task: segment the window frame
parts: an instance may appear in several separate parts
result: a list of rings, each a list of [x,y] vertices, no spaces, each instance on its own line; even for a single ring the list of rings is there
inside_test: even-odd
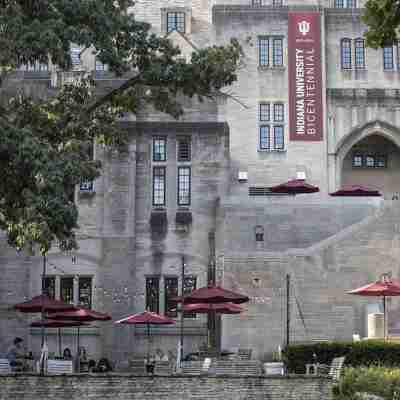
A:
[[[146,276],[145,279],[145,300],[146,310],[158,313],[160,312],[160,276],[152,275],[154,276]],[[149,290],[150,286],[148,283],[151,280],[157,282],[156,295],[156,300],[151,303],[154,303],[156,307],[155,308],[157,309],[153,310],[150,306],[149,298],[150,298],[148,290]]]
[[[351,70],[352,68],[352,50],[351,39],[349,38],[342,38],[340,41],[340,48],[341,68],[343,70]],[[345,50],[348,51],[348,55],[344,53]],[[348,58],[347,62],[345,62],[345,58],[346,59]]]
[[[270,63],[270,37],[266,36],[259,36],[258,39],[258,49],[259,67],[269,67]],[[266,50],[266,53],[263,53],[262,50]]]
[[[187,295],[193,292],[197,287],[197,276],[193,275],[184,275],[183,288],[183,295]],[[193,319],[197,318],[197,314],[194,312],[184,312],[184,318],[193,318]],[[186,283],[189,280],[194,280],[194,284],[192,290],[189,291],[185,289],[187,288]]]
[[[192,156],[192,152],[191,145],[192,147],[192,142],[190,137],[186,137],[182,136],[177,138],[177,161],[180,162],[191,162]],[[180,148],[182,144],[187,144],[188,148],[188,157],[186,158],[181,156]]]
[[[166,29],[167,33],[169,33],[175,31],[182,33],[186,33],[186,13],[183,11],[168,11],[166,14]],[[170,16],[173,17],[174,22],[173,23],[173,27],[170,26]],[[182,19],[178,18],[182,16],[183,16],[183,25],[178,22],[182,22]],[[179,29],[183,27],[183,30]]]
[[[191,166],[178,166],[177,175],[177,202],[178,206],[180,206],[187,207],[191,205],[191,185],[192,187],[191,178]],[[182,188],[181,186],[182,184],[180,179],[181,177],[180,172],[183,170],[188,170],[188,175],[184,175],[185,177],[187,176],[188,178],[188,186],[187,190],[188,194],[187,195],[188,201],[185,203],[181,201],[181,192]]]
[[[275,125],[273,126],[274,136],[274,150],[279,151],[285,150],[285,145],[284,130],[284,126],[282,125]],[[276,133],[276,129],[280,127],[282,136],[281,135],[282,140],[282,144],[281,147],[279,147],[277,146]]]
[[[75,304],[74,287],[74,276],[61,276],[60,279],[60,300],[68,304]],[[65,297],[64,299],[63,290],[63,282],[70,281],[72,282],[72,295],[71,300],[68,301]]]
[[[284,63],[283,62],[283,56],[284,52],[283,45],[283,37],[279,36],[274,36],[276,37],[272,37],[272,55],[273,67],[283,67]],[[280,46],[276,47],[275,43],[280,42]],[[279,62],[276,62],[277,58],[278,56],[279,58]],[[279,50],[278,55],[277,54],[277,50]]]
[[[53,299],[56,299],[56,291],[57,293],[56,286],[56,276],[54,275],[45,275],[42,285],[43,285],[43,293],[47,295],[49,297]],[[50,294],[49,289],[53,285],[53,289],[54,293],[52,294]],[[47,283],[52,282],[52,285],[50,285]]]
[[[354,40],[354,63],[355,69],[361,70],[366,68],[366,57],[365,40],[362,38],[357,38],[355,39]],[[362,44],[362,47],[357,45]],[[362,61],[361,63],[358,61]]]
[[[271,103],[267,102],[262,102],[260,103],[259,104],[259,122],[270,122],[271,118]],[[264,110],[262,109],[265,108]],[[265,118],[263,117],[266,116]]]
[[[364,158],[362,154],[361,154],[356,153],[352,155],[352,168],[362,168],[364,163]],[[361,164],[359,165],[356,164],[355,159],[356,158],[361,158]]]
[[[393,44],[385,46],[384,46],[382,50],[383,62],[383,70],[386,71],[393,71],[395,66],[394,59],[394,48]],[[390,63],[388,67],[387,60],[387,51],[390,51],[389,55],[390,55],[389,59]]]
[[[170,318],[177,318],[178,316],[178,312],[176,302],[171,301],[172,298],[174,298],[178,297],[179,293],[179,281],[178,277],[174,276],[164,276],[164,315]],[[169,281],[173,281],[176,282],[176,290],[175,294],[170,295],[167,286]],[[170,311],[171,305],[175,306],[175,310],[174,311]]]
[[[153,157],[153,162],[166,162],[167,160],[167,138],[164,136],[154,136],[153,139],[152,144],[152,148],[153,152],[152,153]],[[163,153],[157,152],[156,151],[157,147],[161,147],[157,144],[159,142],[163,142],[163,145],[164,149]],[[156,154],[161,154],[163,155],[163,159],[156,159]]]
[[[88,309],[92,309],[93,303],[93,277],[91,276],[87,276],[81,275],[83,276],[78,276],[78,294],[77,303],[79,307],[83,307]],[[85,305],[85,304],[81,302],[81,281],[86,280],[90,280],[90,290],[89,301],[89,305]]]
[[[166,182],[167,178],[166,173],[166,166],[162,166],[156,165],[158,166],[153,166],[152,192],[152,203],[154,207],[165,207],[166,205],[166,189],[167,187]],[[163,185],[162,189],[158,188],[156,188],[156,177],[161,178],[159,177],[163,177]],[[156,195],[156,191],[157,192],[163,193],[162,194],[163,199],[161,203],[155,201],[157,197],[158,199],[158,195]],[[163,171],[163,174],[161,175],[156,174],[156,171]]]
[[[270,143],[271,141],[271,128],[269,124],[267,125],[264,124],[259,126],[259,150],[262,151],[270,151],[271,149]],[[267,139],[262,137],[263,129],[266,128],[268,132],[268,137]],[[263,146],[262,144],[267,142],[267,146]]]

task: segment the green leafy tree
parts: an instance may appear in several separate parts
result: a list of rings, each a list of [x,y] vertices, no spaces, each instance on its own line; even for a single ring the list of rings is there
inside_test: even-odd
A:
[[[368,30],[366,34],[367,45],[375,49],[395,42],[399,38],[400,14],[400,0],[368,0],[365,7],[365,11],[363,18],[364,23],[368,26]]]
[[[76,248],[77,209],[70,199],[71,189],[80,182],[95,179],[101,173],[101,164],[89,157],[88,150],[95,139],[109,146],[120,147],[128,139],[118,128],[118,117],[125,111],[136,113],[140,107],[149,105],[178,119],[184,112],[179,100],[183,96],[196,96],[201,100],[221,94],[221,89],[235,82],[242,55],[241,47],[235,39],[227,47],[215,46],[195,51],[189,63],[179,57],[180,51],[168,39],[151,34],[149,24],[137,21],[129,10],[135,4],[130,0],[0,0],[0,77],[4,85],[12,71],[22,64],[50,63],[68,71],[72,65],[70,53],[71,43],[96,53],[96,57],[118,76],[126,78],[121,86],[100,97],[89,78],[72,85],[65,86],[53,97],[45,99],[34,99],[22,93],[9,98],[0,87],[0,227],[8,232],[8,242],[15,247],[32,249],[38,245],[44,255],[57,240],[63,250]]]

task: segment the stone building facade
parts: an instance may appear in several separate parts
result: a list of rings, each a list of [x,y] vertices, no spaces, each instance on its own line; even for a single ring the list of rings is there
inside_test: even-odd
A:
[[[290,341],[299,341],[319,339],[350,340],[354,333],[366,336],[368,311],[379,310],[379,299],[355,298],[344,293],[349,290],[375,280],[386,271],[399,278],[400,230],[399,226],[400,158],[400,48],[394,45],[378,51],[366,48],[362,38],[366,28],[361,21],[363,0],[138,0],[132,11],[138,19],[150,22],[155,33],[169,36],[187,58],[197,47],[225,44],[233,37],[239,40],[245,55],[237,83],[227,89],[232,98],[205,103],[184,99],[185,114],[179,122],[148,108],[121,121],[121,129],[128,129],[130,141],[126,152],[117,154],[100,147],[95,148],[95,156],[103,161],[103,174],[96,182],[76,188],[76,199],[80,212],[79,250],[73,254],[50,253],[47,262],[48,285],[57,297],[84,304],[90,299],[92,308],[110,312],[115,319],[149,308],[175,318],[177,314],[168,298],[181,292],[183,263],[185,271],[185,291],[205,285],[211,273],[226,287],[249,294],[251,300],[241,316],[223,316],[220,326],[222,348],[252,347],[257,358],[266,358],[286,341],[286,301],[285,278],[288,273],[291,279],[290,314]],[[295,13],[318,15],[320,40],[321,140],[292,140],[289,58],[294,47],[289,39],[290,21]],[[38,350],[39,332],[27,328],[28,318],[11,311],[10,305],[40,292],[43,259],[17,254],[3,242],[0,258],[3,273],[0,282],[1,313],[0,352],[16,334],[26,338],[29,347]],[[82,343],[95,357],[103,354],[117,360],[144,353],[145,333],[141,328],[116,327],[110,322],[82,329]],[[93,71],[99,87],[106,89],[119,84],[89,51],[81,54],[73,72],[63,73],[51,66],[43,71],[20,71],[1,89],[6,92],[21,84],[44,95],[76,74]],[[207,340],[206,316],[184,318],[185,352],[192,351]],[[271,196],[268,187],[300,177],[320,189],[319,193],[294,196]],[[359,184],[376,187],[383,193],[383,198],[335,198],[328,195],[345,184]],[[178,318],[175,326],[154,329],[154,346],[175,351],[179,337],[180,325]],[[63,340],[66,346],[75,348],[73,332],[67,330]],[[393,322],[396,315],[397,301],[391,300],[389,306]]]

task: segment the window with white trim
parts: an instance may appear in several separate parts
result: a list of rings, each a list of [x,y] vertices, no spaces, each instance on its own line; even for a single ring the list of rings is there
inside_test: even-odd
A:
[[[153,206],[162,207],[166,205],[166,166],[154,166],[153,169]]]
[[[167,33],[171,32],[175,30],[181,33],[185,33],[185,12],[167,12]]]
[[[335,8],[356,8],[357,4],[356,0],[335,0]]]
[[[259,151],[281,151],[285,149],[284,130],[285,113],[284,108],[284,104],[279,102],[275,103],[263,103],[265,102],[259,104]]]

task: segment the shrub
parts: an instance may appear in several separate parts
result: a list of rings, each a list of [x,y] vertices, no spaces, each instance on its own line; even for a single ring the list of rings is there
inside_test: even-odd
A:
[[[336,386],[333,392],[335,400],[354,400],[362,398],[359,394],[362,393],[366,393],[381,397],[386,400],[400,400],[400,369],[391,369],[384,367],[364,367],[352,368],[346,368],[338,386]]]
[[[333,358],[342,356],[346,356],[345,365],[354,367],[363,366],[371,366],[373,365],[391,367],[400,367],[400,344],[381,341],[362,341],[360,342],[331,342],[289,346],[283,353],[288,370],[293,373],[305,373],[305,365],[314,361],[325,364],[330,364]],[[316,357],[312,357],[315,353]]]

